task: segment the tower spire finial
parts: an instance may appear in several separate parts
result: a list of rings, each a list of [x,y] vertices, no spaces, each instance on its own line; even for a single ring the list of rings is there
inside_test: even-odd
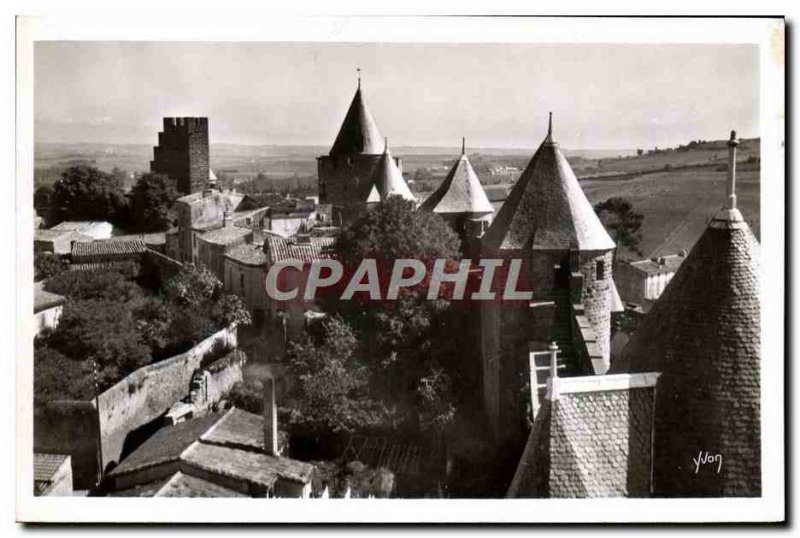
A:
[[[552,121],[553,113],[549,112],[548,128],[547,137],[550,141],[552,138]]]
[[[361,70],[359,66],[357,69],[357,80],[358,88],[360,91],[361,87]]]
[[[384,146],[385,144],[384,152],[385,154],[388,150],[388,137],[384,137]]]
[[[465,137],[462,137],[462,149],[461,154],[464,155],[465,153]]]
[[[739,143],[736,139],[736,133],[733,129],[730,134],[730,138],[727,144],[729,149],[728,154],[728,169],[726,187],[727,200],[726,201],[726,209],[736,209],[737,202],[736,191],[736,149]]]

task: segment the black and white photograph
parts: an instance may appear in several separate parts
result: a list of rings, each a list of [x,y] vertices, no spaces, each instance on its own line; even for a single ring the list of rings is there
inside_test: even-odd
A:
[[[743,522],[778,521],[784,518],[784,130],[784,20],[780,18],[459,18],[285,19],[251,23],[246,31],[209,20],[174,27],[21,17],[17,20],[16,331],[17,520],[63,522]]]

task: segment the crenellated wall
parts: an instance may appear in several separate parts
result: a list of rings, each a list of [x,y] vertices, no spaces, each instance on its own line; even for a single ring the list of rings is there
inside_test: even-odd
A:
[[[209,174],[209,141],[208,118],[203,117],[163,118],[163,131],[158,134],[159,145],[154,148],[154,157],[150,164],[150,168],[152,172],[168,175],[176,180],[178,191],[185,194],[201,191],[208,184]]]

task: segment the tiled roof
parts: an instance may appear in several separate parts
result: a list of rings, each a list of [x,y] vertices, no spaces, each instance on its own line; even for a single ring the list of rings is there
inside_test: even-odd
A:
[[[34,285],[34,314],[65,303],[66,297],[50,292],[44,290],[41,285]]]
[[[661,371],[656,408],[656,450],[654,472],[654,486],[656,495],[675,496],[747,496],[760,494],[760,388],[761,328],[759,243],[737,211],[737,219],[717,218],[711,222],[640,325],[618,360],[612,366],[612,371]],[[705,467],[696,476],[691,459],[702,450],[723,454],[724,462],[721,472]]]
[[[667,272],[675,272],[687,257],[675,254],[673,255],[662,256],[654,259],[649,259],[632,262],[630,262],[630,266],[638,270],[648,274]]]
[[[426,199],[420,207],[421,210],[449,214],[459,214],[464,213],[476,216],[482,216],[493,212],[493,208],[485,192],[466,155],[462,153],[438,189]]]
[[[400,196],[407,200],[416,201],[392,156],[387,145],[375,170],[373,177],[373,183],[381,197],[381,201],[391,196]]]
[[[235,247],[234,247],[225,253],[225,257],[243,265],[256,266],[265,265],[268,261],[268,257],[263,251],[263,246],[260,244],[254,244],[246,243]]]
[[[73,244],[71,256],[73,262],[79,263],[84,262],[103,261],[104,258],[111,257],[132,256],[141,254],[145,252],[147,248],[143,240],[139,238],[126,238],[124,239],[113,239],[97,240],[89,242],[77,242]]]
[[[269,455],[265,453],[238,449],[199,442],[193,445],[183,454],[182,459],[189,465],[211,473],[234,478],[268,488],[272,487],[277,478],[301,482],[305,482],[310,479],[313,468],[311,464],[287,458]]]
[[[564,394],[553,404],[550,433],[549,497],[647,496],[650,492],[650,476],[654,396],[655,388],[647,387],[625,390]]]
[[[597,216],[579,184],[575,175],[559,147],[549,133],[516,183],[483,238],[484,245],[494,248],[511,249],[530,248],[536,250],[555,250],[576,249],[590,251],[612,250],[616,246]]]
[[[200,498],[206,497],[208,498],[229,497],[244,497],[245,495],[201,478],[186,474],[179,471],[170,477],[158,490],[154,496],[161,497]]]
[[[140,240],[147,245],[164,245],[166,242],[166,232],[155,232],[157,233],[134,234],[130,234],[113,236],[107,240],[109,241],[121,241]],[[175,233],[177,233],[177,229],[175,229]]]
[[[85,271],[108,270],[112,270],[123,267],[127,267],[131,260],[110,260],[108,261],[77,263],[70,263],[68,267],[70,271]]]
[[[223,416],[215,413],[176,424],[172,426],[162,428],[120,462],[120,463],[109,475],[116,476],[142,468],[177,460],[185,450]]]
[[[293,259],[299,260],[305,263],[309,263],[315,259],[325,258],[329,257],[328,251],[335,241],[335,237],[324,237],[310,236],[308,244],[299,244],[295,238],[285,238],[276,234],[266,234],[264,245],[265,252],[269,258],[270,264],[279,261]]]
[[[383,151],[383,138],[372,115],[364,102],[360,86],[356,92],[332,147],[329,155],[346,154],[363,154],[380,155]]]
[[[70,455],[58,454],[34,453],[34,481],[43,482],[47,482],[51,481],[54,475],[69,456]]]
[[[305,483],[309,481],[314,468],[311,464],[285,457],[269,455],[263,451],[263,424],[261,416],[236,409],[232,409],[223,415],[213,414],[193,419],[160,429],[108,474],[112,478],[146,468],[176,462],[183,473],[194,476],[198,472],[203,473],[204,481],[216,482],[214,477],[219,477],[220,483],[230,486],[233,481],[244,486],[238,493],[248,493],[251,487],[270,489],[278,478]],[[178,496],[181,491],[197,497],[202,492],[209,496],[227,496],[230,492],[218,495],[198,481],[174,477],[179,485],[170,490],[170,495]]]
[[[221,245],[227,245],[233,242],[240,240],[253,233],[251,229],[234,226],[228,226],[212,230],[211,230],[199,236],[199,239],[206,242]]]

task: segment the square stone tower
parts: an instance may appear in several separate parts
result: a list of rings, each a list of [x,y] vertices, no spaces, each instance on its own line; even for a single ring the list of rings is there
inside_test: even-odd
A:
[[[163,129],[158,136],[159,141],[158,146],[154,147],[154,157],[150,164],[151,172],[167,175],[177,181],[177,190],[183,194],[189,194],[202,191],[206,186],[210,178],[209,165],[209,141],[208,118],[204,117],[184,117],[174,118],[164,117],[163,122]]]

